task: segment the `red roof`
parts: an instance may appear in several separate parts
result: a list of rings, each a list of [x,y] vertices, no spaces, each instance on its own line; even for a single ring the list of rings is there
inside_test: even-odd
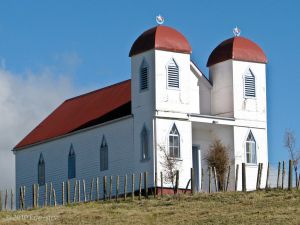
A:
[[[15,147],[15,149],[21,148],[29,145],[34,144],[67,134],[77,130],[123,116],[131,114],[131,80],[127,80],[116,84],[67,100],[56,109],[43,121],[34,129],[19,143]]]
[[[156,49],[170,51],[191,54],[192,49],[189,43],[185,37],[181,33],[174,29],[170,27],[159,25],[148,30],[141,34],[135,41],[131,48],[129,55],[130,57],[137,54],[144,52],[151,49]]]
[[[263,63],[267,63],[267,58],[265,54],[261,48],[255,43],[250,40],[243,37],[234,37],[224,41],[215,48],[210,55],[207,64],[208,68],[209,67],[217,63],[225,61],[229,59],[244,61]]]

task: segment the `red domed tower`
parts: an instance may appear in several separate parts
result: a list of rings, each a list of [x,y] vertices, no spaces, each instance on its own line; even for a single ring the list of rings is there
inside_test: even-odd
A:
[[[235,126],[233,126],[234,146],[234,157],[235,165],[239,165],[246,162],[247,178],[247,190],[255,190],[255,183],[252,178],[256,176],[257,172],[258,163],[262,163],[267,166],[268,160],[267,123],[266,84],[266,70],[267,58],[264,52],[257,44],[250,40],[243,37],[236,36],[224,41],[214,49],[208,59],[207,65],[209,68],[210,80],[212,84],[211,97],[211,111],[213,116],[230,117],[235,121]],[[262,179],[265,180],[267,172],[263,172]],[[241,181],[238,185],[238,190],[241,190]]]
[[[214,115],[241,118],[257,118],[257,112],[261,113],[260,119],[265,121],[266,79],[266,70],[267,57],[261,48],[255,42],[243,37],[236,36],[222,42],[213,50],[208,59],[207,64],[209,68],[210,79],[213,85],[212,94],[212,114]],[[224,104],[219,104],[221,100]],[[256,105],[254,110],[254,105]],[[250,112],[246,114],[245,112]]]

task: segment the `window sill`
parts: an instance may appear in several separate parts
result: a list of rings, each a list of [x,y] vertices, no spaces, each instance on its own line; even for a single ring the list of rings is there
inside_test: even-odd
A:
[[[150,158],[144,158],[146,159],[141,159],[140,162],[143,162],[141,163],[146,162],[150,161]]]
[[[246,100],[250,99],[251,100],[256,100],[256,97],[249,97],[251,96],[247,97],[249,96],[244,96],[245,101]]]
[[[256,163],[245,163],[246,167],[258,167],[258,164]]]
[[[179,161],[183,161],[184,160],[180,157],[176,158],[178,157],[169,157],[173,160]]]

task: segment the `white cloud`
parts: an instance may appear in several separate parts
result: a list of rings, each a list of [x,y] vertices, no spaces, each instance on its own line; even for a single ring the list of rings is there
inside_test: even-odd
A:
[[[32,130],[35,126],[61,103],[67,98],[74,95],[74,90],[71,80],[66,76],[56,76],[51,71],[46,70],[38,74],[28,72],[25,74],[14,74],[4,68],[5,62],[2,58],[1,62],[2,66],[0,69],[0,189],[7,188],[13,188],[15,180],[14,163],[14,156],[11,150],[20,140]]]

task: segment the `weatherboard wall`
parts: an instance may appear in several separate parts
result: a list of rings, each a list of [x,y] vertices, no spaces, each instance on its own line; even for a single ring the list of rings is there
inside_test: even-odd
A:
[[[150,169],[139,163],[134,163],[135,159],[134,155],[132,134],[133,130],[133,117],[122,119],[122,120],[82,131],[60,138],[24,149],[15,152],[16,158],[16,190],[18,191],[20,186],[27,186],[26,199],[27,204],[32,202],[32,197],[31,186],[38,183],[37,170],[38,172],[38,161],[41,152],[45,161],[46,181],[48,185],[52,182],[56,192],[58,202],[61,203],[61,186],[63,181],[67,181],[68,177],[68,155],[71,143],[73,145],[76,156],[76,179],[86,179],[87,191],[89,194],[91,178],[100,177],[100,186],[101,196],[103,196],[103,189],[102,176],[114,176],[113,187],[113,191],[115,191],[115,176],[120,174],[120,185],[122,188],[125,174],[129,175],[133,173],[143,172]],[[104,134],[108,145],[109,170],[104,171],[100,171],[100,144]],[[42,204],[44,193],[44,186],[40,186],[40,204]],[[73,196],[74,185],[74,179],[71,179],[71,196]],[[18,194],[17,196],[17,208],[19,203]],[[81,192],[83,191],[82,182],[81,184]],[[136,188],[138,186],[137,179],[136,180]],[[94,198],[96,193],[94,188]]]

